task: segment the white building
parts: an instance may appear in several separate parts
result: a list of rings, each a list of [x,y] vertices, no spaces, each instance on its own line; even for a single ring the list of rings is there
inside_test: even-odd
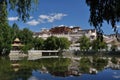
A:
[[[64,26],[62,27],[57,27],[54,32],[51,32],[51,30],[47,30],[45,29],[40,32],[35,32],[33,37],[40,37],[44,39],[46,39],[51,36],[62,37],[68,38],[68,40],[74,43],[75,42],[82,36],[84,35],[88,37],[88,39],[89,37],[91,41],[92,40],[96,39],[97,33],[96,35],[96,30],[94,29],[89,29],[83,30],[79,27],[77,27],[69,28]],[[57,33],[57,30],[60,28],[61,28],[61,32],[60,29]],[[62,29],[63,27],[64,29]],[[65,33],[64,31],[65,30]]]
[[[104,35],[103,37],[105,42],[107,43],[108,49],[110,51],[112,46],[116,46],[116,50],[120,50],[120,42],[116,39],[116,35],[114,34],[110,34],[112,35]]]

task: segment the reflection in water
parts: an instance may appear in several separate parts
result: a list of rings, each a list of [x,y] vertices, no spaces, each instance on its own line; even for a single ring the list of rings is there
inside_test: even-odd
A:
[[[93,75],[89,74],[83,74],[80,76],[68,76],[64,77],[54,76],[48,73],[42,73],[39,71],[32,70],[34,71],[32,71],[32,75],[29,79],[28,77],[28,80],[120,80],[120,70],[113,70],[109,68],[110,69],[106,69],[98,73]],[[114,74],[115,73],[117,74]]]
[[[70,63],[70,59],[64,59],[66,58],[62,59],[63,58],[59,59],[59,58],[54,59],[56,58],[46,59],[42,59],[34,61],[23,60],[17,61],[9,61],[8,59],[4,58],[0,59],[0,80],[120,80],[120,70],[113,70],[110,68],[104,69],[104,66],[106,66],[107,60],[105,60],[97,58],[91,63],[89,60],[89,63],[87,58],[83,58],[83,62],[81,59],[80,66],[81,64],[79,72],[83,72],[82,73],[79,77],[79,74],[78,76],[74,76],[69,73],[68,68],[68,67]],[[87,71],[91,66],[94,68],[98,68],[99,72],[96,74],[88,74],[83,71],[89,72]],[[15,63],[16,65],[16,63],[20,65],[18,71],[14,71],[14,69],[11,64],[12,64]],[[43,72],[44,71],[41,71],[45,69],[48,70],[49,73]],[[44,65],[44,69],[43,67]],[[87,67],[88,69],[86,69]],[[101,70],[102,69],[104,70]]]
[[[112,76],[117,79],[119,78],[120,80],[120,75],[116,76]]]
[[[27,80],[32,74],[32,70],[28,69],[20,69],[19,71],[15,72],[14,73],[15,77],[14,75],[13,79],[18,80]]]

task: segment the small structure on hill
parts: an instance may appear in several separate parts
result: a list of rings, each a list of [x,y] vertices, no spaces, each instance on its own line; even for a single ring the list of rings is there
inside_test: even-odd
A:
[[[12,51],[11,49],[9,56],[11,61],[12,60],[19,60],[21,59],[19,58],[24,56],[24,54],[20,54],[21,52],[21,47],[25,45],[22,45],[20,40],[18,39],[20,38],[16,38],[13,42],[14,43],[10,46],[12,46]]]
[[[20,47],[24,45],[21,44],[21,40],[20,42],[19,38],[16,38],[13,43],[12,46],[12,50],[20,50]]]

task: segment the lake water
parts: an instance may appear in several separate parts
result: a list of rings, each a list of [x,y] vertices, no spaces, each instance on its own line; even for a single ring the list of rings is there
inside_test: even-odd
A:
[[[87,72],[83,72],[84,70],[82,72],[80,76],[67,75],[66,76],[65,71],[67,71],[67,68],[70,63],[70,59],[59,59],[57,58],[53,59],[55,58],[47,59],[42,59],[34,61],[23,60],[17,61],[10,61],[10,60],[5,58],[1,58],[0,61],[0,80],[120,80],[120,68],[119,70],[115,69],[117,70],[110,68],[108,68],[104,69],[103,67],[103,70],[98,70],[100,71],[96,74],[88,74]],[[49,73],[43,73],[41,70],[43,65],[47,68],[48,72]],[[21,66],[12,66],[10,65],[14,63],[16,63],[20,65]],[[100,66],[105,67],[102,64],[98,66],[98,67],[102,68]],[[19,70],[15,71],[16,67]],[[86,69],[87,68],[85,65],[86,68],[82,68],[82,69]],[[59,73],[59,77],[58,75]]]
[[[28,78],[28,80],[120,80],[120,70],[113,70],[109,68],[110,69],[106,69],[96,74],[83,74],[79,76],[68,76],[66,77],[54,76],[49,73],[42,73],[39,71],[37,71],[33,70],[32,73],[31,77]]]

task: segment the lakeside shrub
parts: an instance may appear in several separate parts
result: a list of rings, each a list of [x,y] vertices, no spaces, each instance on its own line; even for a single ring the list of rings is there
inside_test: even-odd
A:
[[[117,64],[117,58],[113,57],[112,56],[111,61],[112,63]]]
[[[80,63],[79,68],[80,66],[80,72],[87,73],[89,72],[89,68],[91,67],[91,63],[90,59],[86,57],[82,57],[79,62]]]
[[[41,69],[43,66],[47,68],[49,72],[50,71],[63,71],[67,70],[67,69],[69,65],[71,60],[67,58],[44,58],[46,59],[33,60],[34,61],[30,60],[31,61],[27,60],[22,60],[19,62],[21,65],[22,70],[23,68],[25,69],[29,68],[27,69],[36,69],[34,70],[39,69]]]
[[[104,59],[99,57],[93,57],[93,59],[92,66],[97,69],[100,70],[102,70],[108,63],[108,59]]]

